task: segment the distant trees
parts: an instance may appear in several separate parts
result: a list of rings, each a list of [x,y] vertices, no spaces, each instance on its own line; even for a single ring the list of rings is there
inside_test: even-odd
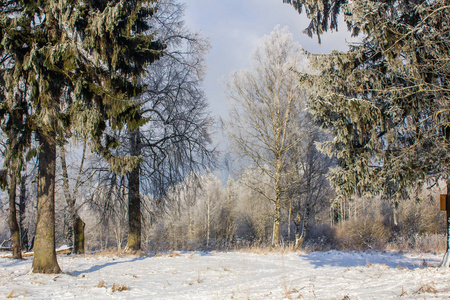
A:
[[[142,86],[136,83],[146,66],[158,58],[162,45],[154,41],[147,19],[153,14],[153,1],[133,2],[111,1],[107,3],[95,1],[63,3],[51,0],[41,2],[11,1],[1,3],[0,20],[2,26],[0,53],[2,68],[1,76],[2,88],[1,115],[4,127],[13,127],[24,134],[20,146],[26,150],[30,149],[29,138],[33,133],[38,143],[38,194],[37,221],[33,265],[33,272],[54,273],[60,272],[55,253],[55,230],[54,223],[56,148],[71,131],[76,132],[90,141],[93,150],[103,155],[115,169],[129,168],[136,163],[137,157],[125,160],[114,158],[108,149],[112,145],[102,139],[108,121],[118,128],[132,119],[135,123],[138,116],[135,105],[130,99],[140,94]]]
[[[233,73],[227,84],[226,90],[232,103],[227,131],[239,156],[243,161],[247,161],[262,172],[257,177],[248,182],[248,186],[256,191],[263,197],[273,202],[274,206],[273,237],[273,245],[278,244],[279,238],[279,229],[283,196],[298,178],[298,174],[301,157],[300,145],[305,135],[301,127],[302,120],[306,103],[306,93],[300,84],[294,70],[306,70],[307,61],[300,46],[292,40],[292,36],[286,28],[282,29],[277,27],[271,34],[263,39],[260,45],[252,55],[252,69]],[[269,177],[269,182],[265,182],[267,189],[262,189],[259,183],[263,175]]]
[[[192,250],[202,248],[217,248],[227,246],[233,237],[234,231],[232,227],[234,223],[230,220],[232,207],[232,203],[229,203],[221,181],[211,173],[208,172],[203,175],[192,173],[186,177],[184,181],[170,188],[164,200],[165,205],[155,221],[155,228],[152,234],[152,238],[156,248],[163,249],[187,249]]]

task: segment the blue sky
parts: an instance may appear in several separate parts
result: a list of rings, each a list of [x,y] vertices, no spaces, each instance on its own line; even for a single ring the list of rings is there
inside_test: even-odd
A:
[[[328,53],[335,49],[343,51],[347,50],[346,42],[350,37],[346,30],[346,26],[341,22],[339,32],[328,33],[323,36],[321,45],[317,43],[317,38],[310,38],[301,32],[310,23],[305,15],[299,15],[289,4],[284,4],[282,0],[187,0],[186,5],[185,18],[187,26],[194,32],[200,32],[203,37],[208,37],[212,47],[207,57],[207,73],[204,84],[205,92],[209,102],[212,115],[227,118],[227,106],[223,91],[223,80],[229,76],[232,71],[249,67],[249,56],[261,38],[272,31],[276,25],[287,26],[294,35],[295,40],[299,42],[304,49],[316,53]]]

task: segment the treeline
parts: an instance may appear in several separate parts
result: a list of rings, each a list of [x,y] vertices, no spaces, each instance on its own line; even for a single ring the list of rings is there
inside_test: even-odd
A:
[[[147,196],[142,196],[142,251],[194,250],[224,250],[269,248],[272,244],[273,216],[273,203],[264,198],[246,185],[245,180],[252,177],[255,170],[249,170],[238,180],[228,179],[225,183],[213,173],[191,174],[180,183],[172,186],[164,197],[158,198]],[[419,193],[411,192],[411,200],[400,202],[394,212],[392,205],[379,197],[373,198],[355,198],[344,203],[332,203],[333,190],[326,184],[324,194],[317,198],[310,212],[309,220],[305,228],[303,244],[296,247],[296,238],[302,229],[297,226],[294,213],[296,207],[304,208],[305,202],[301,196],[294,199],[286,199],[282,204],[279,245],[293,249],[301,248],[310,251],[337,249],[344,250],[402,250],[445,251],[445,217],[439,209],[438,197],[439,189],[429,190],[425,188]],[[80,201],[79,214],[85,225],[85,251],[125,250],[127,243],[127,224],[128,220],[126,196],[127,192],[125,188],[122,192],[111,194],[109,199],[99,196],[94,202],[86,196]],[[61,189],[57,193],[56,216],[56,240],[57,246],[67,245],[73,243],[69,210]],[[20,218],[25,238],[31,239],[35,230],[35,199],[31,188],[27,195],[27,210]],[[7,211],[4,206],[0,213],[3,221],[0,225],[1,240],[8,239]]]

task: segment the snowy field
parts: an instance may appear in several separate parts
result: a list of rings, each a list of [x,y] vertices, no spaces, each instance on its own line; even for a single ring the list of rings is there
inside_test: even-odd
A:
[[[48,299],[316,299],[450,299],[450,270],[437,268],[443,255],[402,253],[331,252],[293,253],[282,253],[272,252],[259,254],[238,252],[181,252],[139,257],[111,255],[107,256],[94,255],[78,256],[58,255],[59,264],[65,273],[56,275],[34,274],[30,272],[32,261],[31,257],[21,261],[0,257],[0,299],[8,298]]]

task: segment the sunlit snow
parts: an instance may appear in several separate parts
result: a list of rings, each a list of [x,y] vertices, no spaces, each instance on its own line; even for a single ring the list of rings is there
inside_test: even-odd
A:
[[[28,258],[21,261],[0,257],[0,298],[59,299],[228,299],[388,299],[400,297],[404,299],[442,298],[450,295],[450,270],[438,268],[442,255],[381,252],[346,252],[330,251],[328,252],[296,253],[292,252],[286,253],[275,252],[259,253],[231,252],[179,252],[144,256],[96,255],[75,256],[69,255],[58,255],[58,261],[64,273],[55,275],[34,274],[30,272],[32,259]],[[122,291],[118,291],[116,287],[122,287]]]

